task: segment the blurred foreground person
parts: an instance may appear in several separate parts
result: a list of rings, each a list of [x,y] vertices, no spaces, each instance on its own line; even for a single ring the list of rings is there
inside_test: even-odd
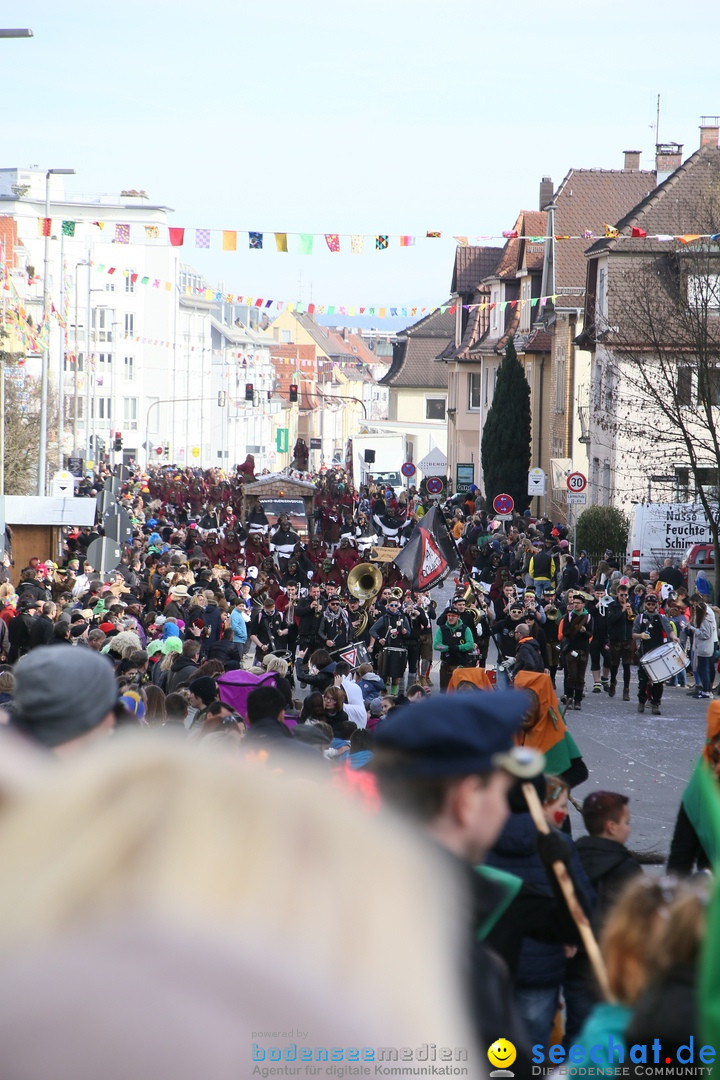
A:
[[[42,788],[11,796],[3,812],[0,851],[4,882],[0,897],[0,1028],[4,1080],[51,1077],[55,1080],[155,1080],[159,1075],[181,1080],[236,1080],[279,1061],[303,1061],[301,1051],[357,1047],[376,1056],[380,1047],[448,1047],[471,1076],[482,1076],[454,975],[458,962],[459,909],[453,888],[436,860],[401,823],[385,813],[369,816],[350,797],[322,783],[322,774],[238,763],[152,733],[123,735],[50,768]],[[348,913],[357,911],[357,896],[362,895],[362,932],[352,932]]]

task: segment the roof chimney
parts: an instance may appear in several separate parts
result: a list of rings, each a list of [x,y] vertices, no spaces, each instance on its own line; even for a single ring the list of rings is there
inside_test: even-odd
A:
[[[720,117],[716,116],[702,116],[700,128],[700,147],[709,146],[718,147],[720,132]]]
[[[554,188],[552,178],[548,177],[542,177],[539,192],[539,208],[542,212],[553,200]]]
[[[624,171],[638,171],[640,168],[640,163],[641,151],[627,150],[624,153]]]
[[[657,183],[660,184],[673,172],[680,166],[682,159],[683,144],[679,144],[671,141],[670,143],[656,144],[656,163]]]

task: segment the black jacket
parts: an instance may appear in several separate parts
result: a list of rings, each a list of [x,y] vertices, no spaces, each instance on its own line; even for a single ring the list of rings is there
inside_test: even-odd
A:
[[[524,638],[519,642],[515,658],[514,672],[525,670],[535,672],[544,672],[546,666],[543,651],[537,641],[533,638]]]
[[[198,666],[192,659],[179,654],[168,673],[165,682],[165,693],[174,693],[181,686],[188,684],[195,678]]]
[[[603,837],[582,836],[576,842],[576,849],[584,869],[595,889],[597,894],[596,916],[599,925],[628,881],[642,872],[642,868],[630,851],[622,843]]]

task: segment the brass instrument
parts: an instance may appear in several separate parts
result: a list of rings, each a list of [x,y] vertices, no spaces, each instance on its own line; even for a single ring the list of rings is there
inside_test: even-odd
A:
[[[355,596],[365,604],[380,592],[383,585],[382,574],[378,567],[369,562],[359,564],[352,568],[348,574],[347,581],[347,588],[350,593]]]
[[[369,562],[359,564],[350,570],[347,579],[347,591],[363,602],[363,608],[360,625],[353,631],[356,639],[362,636],[366,629],[369,621],[369,607],[372,600],[380,591],[383,586],[383,578],[380,569],[376,566]]]
[[[403,589],[400,586],[390,588],[390,593],[392,598],[400,601],[403,599],[404,593]]]
[[[466,612],[470,614],[473,620],[475,626],[477,626],[480,620],[482,614],[479,608],[471,605],[466,605]]]

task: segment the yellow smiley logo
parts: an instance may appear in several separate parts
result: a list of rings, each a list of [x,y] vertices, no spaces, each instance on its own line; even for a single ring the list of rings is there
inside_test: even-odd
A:
[[[500,1038],[493,1043],[489,1048],[487,1054],[489,1060],[492,1065],[501,1068],[505,1068],[513,1064],[516,1058],[516,1048],[511,1042],[504,1038]]]

